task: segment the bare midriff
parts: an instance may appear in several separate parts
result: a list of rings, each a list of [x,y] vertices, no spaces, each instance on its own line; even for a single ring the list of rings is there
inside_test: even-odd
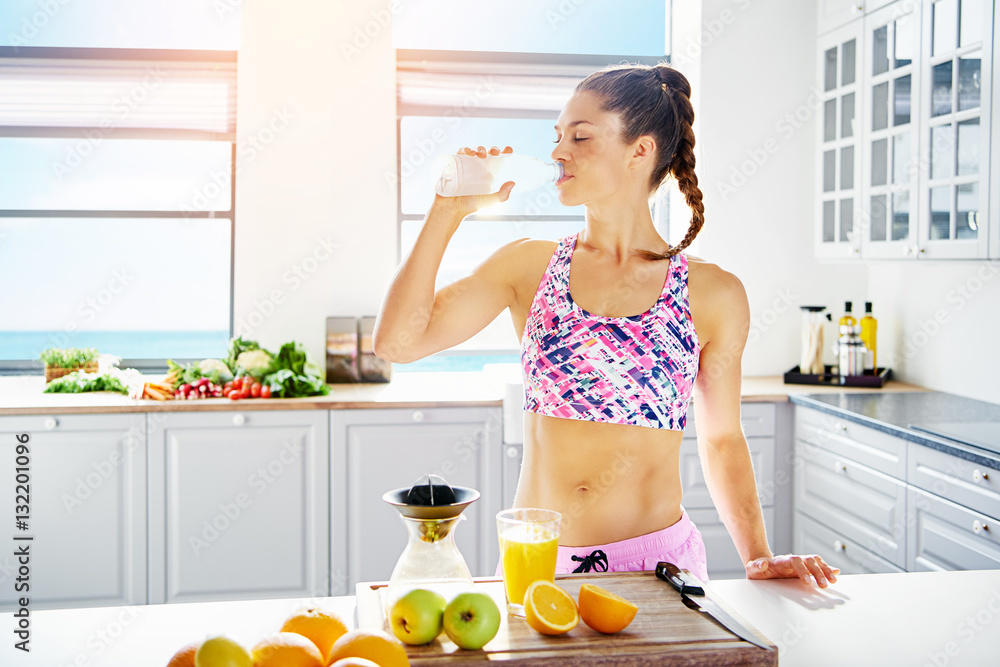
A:
[[[549,417],[526,411],[524,415],[524,454],[514,506],[550,509],[563,514],[560,545],[569,546],[601,545],[644,535],[671,526],[681,518],[682,491],[679,472],[679,454],[682,432],[662,429]]]

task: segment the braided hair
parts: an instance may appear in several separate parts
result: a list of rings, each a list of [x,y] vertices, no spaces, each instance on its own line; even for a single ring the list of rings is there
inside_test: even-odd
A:
[[[639,253],[649,259],[667,259],[679,253],[691,244],[704,224],[704,210],[703,197],[695,171],[695,137],[693,132],[694,112],[690,99],[691,87],[685,76],[667,64],[654,66],[638,65],[614,65],[590,75],[576,87],[576,92],[590,91],[602,98],[604,110],[616,113],[621,117],[623,125],[623,140],[627,145],[644,135],[652,136],[657,143],[656,161],[650,177],[650,192],[655,192],[671,173],[693,214],[683,241],[663,254],[644,250]]]

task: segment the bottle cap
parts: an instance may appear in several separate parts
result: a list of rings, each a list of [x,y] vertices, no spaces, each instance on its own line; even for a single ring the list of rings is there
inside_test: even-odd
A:
[[[846,301],[845,304],[845,311],[849,314],[852,310],[852,302],[850,301]]]
[[[865,312],[867,313],[871,313],[872,311],[872,302],[870,301],[866,301],[865,304]]]

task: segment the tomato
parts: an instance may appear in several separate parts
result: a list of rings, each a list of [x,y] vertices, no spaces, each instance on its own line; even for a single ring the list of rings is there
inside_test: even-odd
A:
[[[230,391],[226,394],[230,400],[238,400],[240,397],[240,393],[239,391],[234,389]]]
[[[250,397],[250,387],[249,383],[244,383],[242,387],[239,391],[240,398],[244,399]]]
[[[251,387],[251,396],[254,398],[259,398],[261,394],[261,384],[258,382],[254,382]]]
[[[262,385],[260,392],[260,397],[266,399],[271,397],[271,390],[269,385]]]
[[[242,386],[243,378],[242,376],[237,376],[232,383],[232,388],[236,390],[240,390]]]
[[[224,394],[228,395],[228,393],[232,388],[233,390],[233,383],[234,382],[231,381],[224,383],[223,390]]]

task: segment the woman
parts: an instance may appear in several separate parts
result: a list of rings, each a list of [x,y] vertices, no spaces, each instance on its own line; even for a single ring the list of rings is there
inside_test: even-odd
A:
[[[743,285],[735,276],[710,263],[682,253],[702,228],[704,207],[696,176],[689,82],[668,65],[615,67],[593,74],[579,84],[558,119],[552,158],[563,165],[565,175],[556,183],[561,204],[586,206],[586,229],[558,242],[522,239],[503,246],[466,277],[434,293],[435,277],[448,242],[466,215],[507,198],[515,184],[508,182],[492,195],[450,198],[436,197],[414,247],[393,278],[373,332],[376,355],[404,364],[466,341],[508,307],[522,345],[525,382],[524,455],[514,506],[553,509],[563,514],[557,571],[647,570],[667,559],[707,580],[704,543],[683,507],[678,455],[689,401],[693,392],[699,451],[711,496],[745,564],[747,578],[797,577],[825,588],[839,573],[818,556],[774,555],[769,551],[748,448],[740,422],[741,358],[749,330],[749,308]],[[680,245],[671,248],[657,233],[649,209],[649,196],[672,174],[694,215]],[[486,157],[483,146],[461,153]]]

